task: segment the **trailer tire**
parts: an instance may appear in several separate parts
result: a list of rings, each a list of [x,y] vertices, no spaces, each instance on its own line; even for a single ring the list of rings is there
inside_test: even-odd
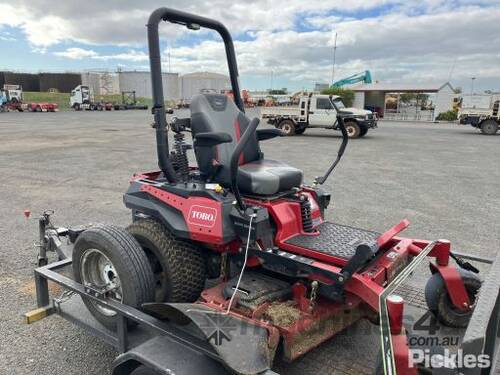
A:
[[[278,127],[282,130],[284,135],[287,136],[293,136],[296,132],[296,127],[295,123],[291,120],[283,120],[279,123]]]
[[[497,133],[498,129],[498,125],[496,121],[491,119],[490,119],[482,122],[480,128],[481,132],[486,135],[494,135]]]
[[[207,275],[206,259],[201,249],[193,243],[176,239],[163,224],[153,219],[140,219],[132,224],[126,229],[140,244],[147,255],[155,276],[155,302],[193,302],[197,300],[204,288]]]
[[[137,241],[124,229],[108,225],[99,225],[86,230],[78,236],[73,251],[73,270],[75,281],[97,289],[104,287],[117,286],[118,290],[108,292],[108,298],[112,298],[110,293],[114,293],[114,300],[139,309],[143,303],[154,301],[154,277],[146,255]],[[108,329],[115,330],[117,325],[116,312],[93,300],[83,298],[84,303],[93,316]]]
[[[468,324],[474,309],[465,312],[457,310],[451,301],[444,281],[440,273],[436,271],[428,281],[425,288],[425,296],[428,308],[441,323],[449,327],[460,328],[465,328]],[[458,268],[460,274],[469,297],[470,301],[474,304],[479,290],[481,286],[481,281],[477,275],[473,272]]]
[[[349,138],[356,138],[360,137],[361,129],[357,122],[350,120],[351,121],[346,121],[345,124],[344,123]]]

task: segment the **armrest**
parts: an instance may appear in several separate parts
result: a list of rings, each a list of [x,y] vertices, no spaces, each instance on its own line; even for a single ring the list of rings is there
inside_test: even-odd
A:
[[[202,133],[195,134],[195,146],[200,147],[210,147],[218,145],[218,144],[232,142],[232,137],[228,134],[224,132],[206,132]]]
[[[279,136],[283,136],[283,132],[279,129],[273,128],[267,128],[265,129],[260,129],[256,130],[258,140],[261,141],[274,138]]]

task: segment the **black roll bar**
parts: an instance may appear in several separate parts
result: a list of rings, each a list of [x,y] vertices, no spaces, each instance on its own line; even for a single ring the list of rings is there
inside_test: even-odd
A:
[[[148,34],[148,41],[150,65],[152,85],[153,107],[153,112],[155,120],[157,149],[159,166],[168,181],[172,183],[176,182],[177,178],[171,162],[169,158],[169,146],[166,132],[167,126],[164,103],[159,35],[158,29],[160,21],[167,21],[178,24],[184,25],[190,29],[196,30],[202,27],[214,30],[218,32],[224,41],[227,60],[234,99],[235,103],[242,112],[245,112],[243,102],[240,94],[238,70],[232,37],[226,27],[220,22],[207,18],[187,13],[169,8],[159,8],[150,15],[147,26]]]

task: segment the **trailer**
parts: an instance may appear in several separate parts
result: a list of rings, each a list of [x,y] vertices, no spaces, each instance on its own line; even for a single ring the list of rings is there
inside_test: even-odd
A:
[[[39,218],[38,267],[34,270],[37,308],[24,314],[25,324],[32,324],[52,315],[56,315],[72,323],[111,346],[119,353],[112,365],[112,375],[145,375],[174,374],[179,375],[206,374],[210,375],[233,374],[227,367],[224,349],[235,352],[230,355],[243,360],[251,348],[247,337],[240,341],[237,335],[229,335],[240,324],[223,315],[222,320],[208,319],[197,325],[187,321],[179,311],[167,317],[160,312],[146,312],[106,298],[106,291],[94,289],[75,281],[71,270],[73,245],[78,236],[91,226],[69,228],[56,226],[50,221],[54,211],[46,211]],[[394,282],[381,299],[381,305],[391,308],[390,294],[397,293],[411,302],[405,310],[405,322],[415,322],[408,335],[416,362],[425,360],[426,352],[434,362],[445,350],[459,353],[460,358],[487,358],[490,366],[481,368],[471,367],[449,368],[439,367],[429,370],[424,374],[475,375],[494,375],[498,365],[500,343],[500,253],[495,260],[463,254],[456,254],[461,260],[489,266],[488,275],[481,288],[481,292],[469,325],[465,331],[442,329],[432,319],[416,288],[403,285],[404,277]],[[383,309],[380,318],[380,341],[392,344],[380,347],[387,362],[401,354],[401,349],[391,336],[388,311]],[[95,319],[83,303],[84,299],[94,301],[116,313],[118,318],[116,330],[110,330]],[[277,367],[257,374],[262,375],[278,375],[278,371],[286,374],[288,364],[280,363]],[[459,344],[449,348],[437,347],[435,343],[449,340],[451,336],[459,338]],[[380,357],[373,372],[377,375],[384,374],[382,357]],[[50,293],[49,283],[54,283],[60,287],[61,293],[56,295]],[[352,357],[341,357],[339,368],[347,368]],[[355,346],[367,338],[362,334],[349,341]],[[393,369],[385,374],[406,375],[404,371]],[[49,252],[56,255],[55,260],[49,263]],[[419,262],[415,262],[408,272],[415,269]],[[360,350],[357,354],[362,358],[363,354]]]
[[[119,104],[114,103],[113,108],[116,110],[147,110],[149,106],[138,103],[136,96],[136,92],[134,91],[123,91],[121,92],[122,98],[122,102]]]
[[[58,111],[58,106],[56,103],[42,102],[35,102],[23,103],[23,93],[22,86],[16,85],[5,84],[1,90],[0,88],[0,111],[16,111],[21,112],[25,111],[34,112],[54,112]]]

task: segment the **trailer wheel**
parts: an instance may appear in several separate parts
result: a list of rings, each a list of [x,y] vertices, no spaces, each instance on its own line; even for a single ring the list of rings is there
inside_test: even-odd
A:
[[[131,375],[159,375],[159,373],[158,372],[143,365],[140,365],[140,366],[133,370],[130,374]]]
[[[368,128],[366,127],[362,127],[360,130],[359,138],[360,137],[364,137],[368,132]]]
[[[293,121],[289,120],[282,120],[279,124],[279,128],[282,130],[284,135],[287,136],[293,136],[296,132],[296,127]]]
[[[73,252],[73,269],[75,280],[87,287],[104,292],[107,298],[139,309],[143,303],[154,301],[154,277],[147,258],[137,241],[126,230],[114,226],[100,225],[86,230],[78,236]],[[93,300],[83,298],[84,303],[95,318],[106,327],[112,330],[116,329],[116,312]]]
[[[481,132],[486,135],[494,135],[497,133],[498,129],[498,125],[496,121],[491,119],[489,120],[487,120],[483,121],[480,127]]]
[[[359,125],[354,121],[348,121],[346,122],[345,123],[345,127],[349,138],[358,138],[360,135],[361,130]]]
[[[195,302],[204,288],[207,273],[206,260],[202,250],[194,244],[176,239],[161,222],[151,219],[142,219],[131,224],[127,229],[129,233],[133,235],[142,247],[147,255],[155,276],[155,302]]]
[[[473,308],[465,312],[457,309],[453,304],[449,296],[446,286],[442,277],[437,271],[428,281],[425,288],[425,296],[428,308],[436,317],[440,322],[449,327],[462,328],[467,326],[473,312]],[[477,294],[481,286],[481,281],[475,273],[459,268],[458,270],[460,274],[472,305],[474,305],[477,297]]]

